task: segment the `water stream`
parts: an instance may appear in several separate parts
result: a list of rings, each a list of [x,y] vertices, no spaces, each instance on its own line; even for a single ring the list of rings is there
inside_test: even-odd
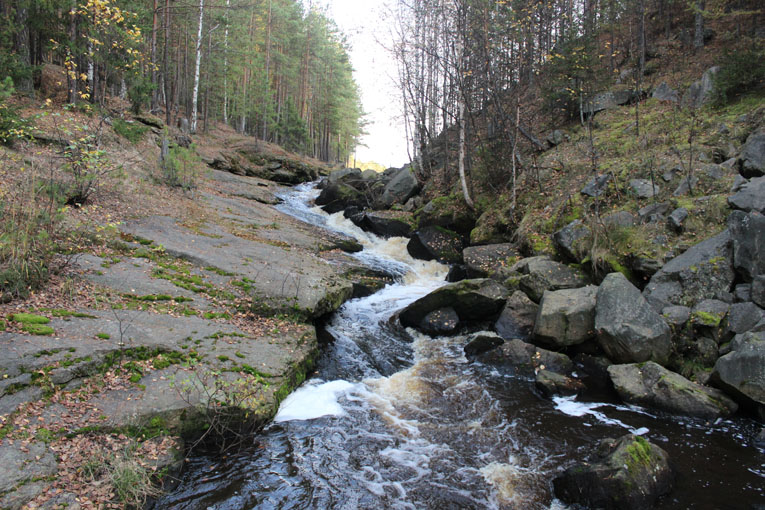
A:
[[[317,192],[312,185],[302,185],[285,195],[281,210],[304,221],[356,237],[366,248],[356,256],[366,265],[396,275],[396,282],[369,297],[349,301],[333,316],[326,328],[336,340],[324,349],[315,374],[283,402],[275,421],[253,439],[252,447],[227,457],[199,452],[188,463],[179,488],[159,502],[158,508],[191,510],[290,509],[565,509],[551,494],[551,480],[556,472],[574,460],[583,459],[600,439],[630,432],[644,435],[667,450],[678,473],[675,489],[659,508],[752,508],[765,503],[765,453],[752,445],[758,426],[746,419],[719,420],[713,425],[694,420],[660,418],[642,409],[621,405],[609,394],[590,393],[582,397],[545,400],[536,393],[530,380],[464,359],[464,337],[431,338],[412,331],[404,334],[388,320],[404,306],[444,284],[447,267],[433,262],[415,261],[407,253],[404,239],[383,240],[361,231],[339,214],[330,216],[310,205]]]

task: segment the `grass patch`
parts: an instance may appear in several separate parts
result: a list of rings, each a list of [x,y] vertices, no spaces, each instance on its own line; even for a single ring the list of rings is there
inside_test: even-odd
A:
[[[126,121],[122,119],[117,118],[112,121],[112,126],[115,132],[132,143],[133,144],[137,144],[144,136],[149,129],[149,127],[137,122]]]
[[[111,335],[106,333],[99,333],[95,336],[98,338],[104,340],[109,340],[111,337]]]
[[[10,318],[12,321],[27,325],[36,324],[34,325],[48,324],[51,320],[48,318],[43,316],[27,313],[17,313],[11,315]]]
[[[25,324],[22,329],[26,332],[38,336],[48,336],[52,335],[56,332],[52,327],[42,324]]]

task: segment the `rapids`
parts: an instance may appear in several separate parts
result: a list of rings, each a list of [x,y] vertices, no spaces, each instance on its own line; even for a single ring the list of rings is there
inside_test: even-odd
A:
[[[620,404],[611,394],[589,393],[579,398],[542,399],[534,390],[532,381],[469,361],[463,355],[464,336],[431,338],[410,330],[404,334],[388,321],[402,307],[444,284],[447,266],[414,260],[407,254],[405,238],[385,240],[364,232],[338,214],[329,215],[310,205],[317,192],[313,184],[300,186],[284,195],[280,209],[309,223],[350,235],[360,240],[365,250],[355,255],[367,266],[393,274],[397,282],[368,297],[347,301],[325,327],[336,341],[325,347],[314,375],[283,402],[273,423],[253,439],[252,447],[222,458],[214,452],[196,452],[189,461],[177,490],[157,502],[157,508],[198,510],[291,509],[565,509],[551,494],[551,481],[557,471],[588,454],[600,438],[641,433],[667,450],[678,473],[675,491],[661,503],[660,508],[751,508],[765,500],[765,457],[752,443],[758,427],[743,417],[709,424],[690,419],[667,419],[641,409]]]

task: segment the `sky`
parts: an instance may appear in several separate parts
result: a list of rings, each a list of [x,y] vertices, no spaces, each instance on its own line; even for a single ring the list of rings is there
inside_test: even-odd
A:
[[[408,159],[404,126],[401,120],[401,97],[394,80],[397,74],[396,62],[383,45],[390,45],[390,29],[384,15],[387,4],[391,4],[394,0],[319,0],[319,4],[327,6],[329,15],[348,38],[351,45],[351,59],[354,69],[354,76],[361,90],[362,101],[368,124],[365,129],[369,133],[360,141],[364,146],[357,147],[356,156],[359,161],[374,161],[386,167],[394,166],[399,167],[408,163]]]

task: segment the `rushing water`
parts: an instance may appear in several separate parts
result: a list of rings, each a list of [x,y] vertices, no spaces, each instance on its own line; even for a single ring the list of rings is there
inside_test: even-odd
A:
[[[315,375],[284,401],[274,422],[253,440],[253,446],[229,457],[202,453],[191,459],[178,489],[158,503],[158,508],[234,510],[245,509],[549,509],[566,508],[551,495],[551,478],[563,467],[587,455],[599,439],[631,432],[643,435],[667,450],[678,474],[674,492],[660,504],[660,508],[753,508],[765,502],[765,455],[752,444],[758,427],[747,419],[719,420],[712,425],[693,420],[660,418],[638,408],[617,404],[609,394],[589,394],[579,398],[541,399],[529,380],[466,360],[463,354],[464,337],[431,338],[412,331],[404,334],[388,320],[404,306],[444,284],[447,267],[433,262],[414,261],[407,253],[404,239],[383,240],[359,230],[339,214],[329,216],[309,204],[316,195],[313,185],[304,185],[285,195],[281,210],[305,221],[356,237],[366,248],[356,256],[368,266],[396,275],[397,282],[366,298],[350,300],[333,317],[326,328],[336,340],[324,350]]]

